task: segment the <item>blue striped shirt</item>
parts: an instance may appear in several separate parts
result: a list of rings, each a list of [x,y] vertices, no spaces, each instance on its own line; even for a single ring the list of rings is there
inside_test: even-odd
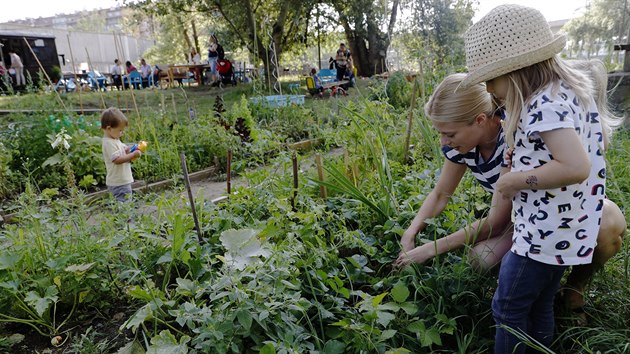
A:
[[[470,151],[464,154],[459,153],[458,151],[447,146],[442,146],[442,151],[445,157],[450,161],[457,164],[464,164],[469,168],[473,175],[486,191],[493,193],[496,181],[498,180],[503,164],[503,159],[506,146],[505,141],[505,137],[502,127],[499,133],[498,140],[494,151],[491,156],[487,161],[483,161],[483,159],[478,152],[478,148],[476,147]]]

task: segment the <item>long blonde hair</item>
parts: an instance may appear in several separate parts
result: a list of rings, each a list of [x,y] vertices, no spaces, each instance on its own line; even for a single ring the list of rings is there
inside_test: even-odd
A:
[[[462,73],[448,75],[436,88],[424,107],[425,113],[431,120],[441,122],[472,123],[478,114],[483,113],[491,117],[496,109],[492,96],[486,91],[485,84],[481,83],[465,88],[458,88],[461,82],[467,75]]]
[[[593,96],[595,100],[599,114],[600,122],[601,120],[605,148],[612,136],[612,132],[623,123],[623,117],[615,115],[611,110],[608,100],[608,93],[607,89],[608,81],[608,77],[606,68],[603,61],[596,59],[590,60],[573,60],[566,62],[571,66],[587,74],[593,83]]]
[[[552,84],[552,93],[557,92],[561,81],[572,89],[581,103],[589,102],[592,96],[595,100],[602,120],[602,127],[607,134],[611,131],[611,127],[617,126],[621,123],[610,112],[607,107],[606,90],[605,83],[602,87],[602,68],[595,62],[591,63],[587,62],[571,64],[562,60],[557,55],[549,59],[507,74],[508,86],[505,102],[506,112],[508,117],[505,132],[509,147],[514,145],[514,135],[525,103],[542,90]],[[607,76],[603,68],[603,76]]]

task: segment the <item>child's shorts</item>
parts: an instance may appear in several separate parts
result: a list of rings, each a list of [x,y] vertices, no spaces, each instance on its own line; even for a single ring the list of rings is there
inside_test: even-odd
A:
[[[127,185],[113,186],[107,186],[109,192],[114,196],[117,201],[122,202],[130,201],[131,196],[132,192],[131,184],[125,184]]]

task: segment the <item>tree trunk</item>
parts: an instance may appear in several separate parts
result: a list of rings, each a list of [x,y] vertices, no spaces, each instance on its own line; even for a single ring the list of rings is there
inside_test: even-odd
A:
[[[354,66],[358,69],[356,74],[367,77],[388,71],[387,62],[387,50],[389,46],[393,29],[397,16],[397,11],[399,4],[399,0],[392,1],[392,9],[386,33],[379,28],[377,17],[379,15],[374,13],[371,8],[366,10],[361,14],[344,14],[341,6],[335,6],[339,16],[340,22],[344,29],[347,41],[351,49]],[[351,21],[355,22],[353,26],[349,25]]]

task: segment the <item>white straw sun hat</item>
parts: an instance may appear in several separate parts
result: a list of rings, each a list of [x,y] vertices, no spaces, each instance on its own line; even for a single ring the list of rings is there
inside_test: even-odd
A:
[[[465,35],[465,41],[466,61],[469,73],[461,84],[462,88],[493,79],[508,73],[543,61],[551,58],[563,50],[567,38],[562,34],[554,35],[543,15],[537,9],[516,5],[501,5],[492,10],[480,20],[469,28]]]

